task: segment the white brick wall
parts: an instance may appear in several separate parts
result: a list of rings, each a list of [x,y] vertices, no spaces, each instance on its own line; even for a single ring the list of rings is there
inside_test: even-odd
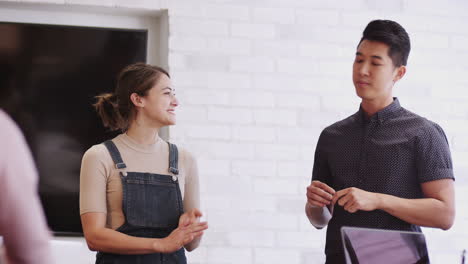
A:
[[[293,24],[295,21],[295,10],[292,8],[277,8],[261,7],[259,8],[253,8],[253,21],[256,22],[266,23],[283,24]]]
[[[315,26],[319,25],[328,26],[335,26],[339,24],[339,14],[338,10],[326,10],[306,9],[298,9],[296,12],[296,20],[297,24],[302,25],[308,25]]]
[[[265,24],[243,23],[233,23],[231,26],[231,32],[232,36],[238,37],[242,37],[256,39],[270,39],[274,37],[276,35],[275,26],[270,24]]]
[[[255,263],[262,264],[272,264],[295,263],[300,263],[300,253],[296,250],[276,249],[272,247],[268,248],[260,248],[260,247],[255,249]]]
[[[229,32],[229,23],[222,21],[211,20],[209,19],[203,20],[192,18],[175,17],[169,20],[171,33],[175,36],[212,36],[228,36]]]
[[[230,70],[234,72],[253,72],[257,73],[270,72],[274,72],[274,60],[270,58],[264,57],[252,57],[238,57],[232,58],[230,65]]]
[[[468,80],[465,75],[468,70],[468,2],[460,0],[439,1],[435,0],[400,0],[396,1],[376,0],[329,1],[307,0],[224,1],[206,0],[193,1],[185,0],[136,1],[128,0],[27,0],[36,3],[76,4],[93,6],[143,8],[152,10],[169,9],[169,66],[180,102],[179,124],[171,129],[172,138],[193,152],[198,157],[201,180],[202,206],[210,225],[200,249],[188,254],[191,263],[321,263],[324,259],[323,252],[325,231],[312,228],[303,214],[305,188],[310,179],[315,144],[322,129],[332,123],[351,114],[358,109],[359,100],[355,95],[351,79],[351,66],[355,48],[364,27],[371,19],[386,18],[398,20],[410,33],[413,49],[410,56],[407,75],[397,86],[395,91],[404,106],[442,125],[450,141],[456,175],[457,216],[454,227],[448,231],[425,229],[433,263],[457,263],[462,248],[468,248],[468,218],[466,207],[468,200],[468,181],[464,178],[468,170]]]
[[[208,120],[216,122],[239,124],[249,124],[253,122],[253,114],[251,110],[242,108],[228,108],[210,107],[208,111]]]

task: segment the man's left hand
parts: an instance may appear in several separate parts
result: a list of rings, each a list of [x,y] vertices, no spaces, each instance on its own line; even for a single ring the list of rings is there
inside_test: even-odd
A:
[[[369,211],[377,210],[380,202],[380,197],[378,193],[374,193],[365,191],[355,187],[351,187],[339,191],[335,193],[334,198],[333,196],[332,204],[338,203],[338,205],[343,206],[345,210],[351,213],[356,213],[358,210]]]

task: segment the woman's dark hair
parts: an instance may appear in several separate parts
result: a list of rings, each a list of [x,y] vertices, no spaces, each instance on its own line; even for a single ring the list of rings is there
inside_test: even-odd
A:
[[[396,22],[389,20],[372,20],[367,26],[364,30],[363,35],[358,45],[364,40],[376,41],[384,43],[389,46],[388,55],[392,60],[395,67],[398,67],[402,65],[407,65],[407,61],[411,47],[410,42],[409,36],[405,30],[401,25]]]
[[[147,95],[149,90],[155,85],[163,74],[170,77],[167,71],[160,67],[142,63],[136,63],[126,67],[119,73],[116,88],[114,93],[107,93],[96,96],[97,102],[93,105],[101,118],[104,125],[112,130],[119,130],[126,131],[134,118],[135,112],[135,107],[130,98],[131,94],[135,93],[142,97]]]

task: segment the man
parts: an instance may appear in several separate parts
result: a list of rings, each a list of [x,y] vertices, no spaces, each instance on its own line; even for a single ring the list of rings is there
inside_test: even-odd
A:
[[[312,225],[320,229],[328,224],[325,253],[327,258],[326,263],[344,263],[344,255],[341,243],[340,228],[344,226],[353,226],[422,232],[419,226],[437,227],[446,230],[452,226],[455,213],[452,161],[446,137],[440,126],[401,107],[398,99],[392,96],[393,85],[405,75],[410,46],[409,35],[397,22],[385,20],[375,20],[368,24],[358,45],[353,68],[353,80],[357,95],[362,99],[359,111],[353,115],[324,129],[318,141],[315,154],[312,182],[307,188],[306,214]]]

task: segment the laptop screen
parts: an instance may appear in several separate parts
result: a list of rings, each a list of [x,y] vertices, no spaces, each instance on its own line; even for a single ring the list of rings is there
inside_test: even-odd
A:
[[[430,263],[425,240],[424,234],[415,232],[409,232],[390,230],[372,229],[352,227],[342,227],[341,231],[346,260],[346,263],[351,264],[384,263],[412,263],[423,264]]]

